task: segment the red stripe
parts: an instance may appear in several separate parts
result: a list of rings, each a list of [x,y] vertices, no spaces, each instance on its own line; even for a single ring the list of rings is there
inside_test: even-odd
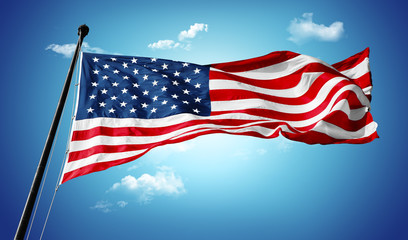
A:
[[[77,141],[86,140],[98,136],[156,136],[165,134],[173,132],[180,129],[196,125],[209,123],[219,125],[238,126],[258,121],[261,121],[259,120],[229,119],[228,119],[226,123],[224,119],[207,119],[203,120],[193,120],[169,126],[161,127],[147,128],[149,127],[119,127],[115,128],[107,127],[97,127],[86,130],[78,130],[74,131],[72,137],[72,141]]]
[[[352,68],[356,66],[364,60],[364,59],[369,57],[369,52],[370,52],[369,48],[367,48],[361,52],[354,55],[344,60],[334,64],[331,65],[339,71],[339,72],[347,70]]]
[[[235,72],[250,71],[256,69],[262,68],[289,60],[295,57],[301,55],[293,52],[285,51],[280,51],[278,52],[273,52],[264,56],[244,60],[215,64],[211,64],[211,67],[219,69],[224,71],[231,72]]]
[[[369,112],[364,115],[360,120],[355,120],[357,121],[350,120],[347,114],[341,111],[334,111],[321,120],[330,123],[339,127],[347,131],[357,131],[360,129],[373,122],[373,120],[372,116]]]

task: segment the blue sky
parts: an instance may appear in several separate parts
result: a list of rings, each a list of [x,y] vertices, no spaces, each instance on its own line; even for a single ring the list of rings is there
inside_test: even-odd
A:
[[[217,134],[200,137],[184,143],[156,148],[136,161],[69,181],[58,190],[43,239],[352,239],[408,239],[408,183],[405,136],[408,130],[404,127],[406,117],[404,89],[408,88],[405,78],[406,30],[403,26],[405,10],[401,4],[369,1],[212,1],[200,2],[178,1],[73,1],[22,1],[6,3],[0,10],[2,35],[1,42],[2,103],[1,132],[3,139],[1,146],[2,160],[0,179],[2,184],[0,239],[9,239],[14,236],[50,125],[70,62],[69,49],[77,40],[77,27],[85,23],[91,28],[84,45],[88,51],[163,58],[205,64],[237,60],[260,56],[273,51],[288,50],[317,57],[332,64],[370,47],[370,63],[374,82],[372,109],[373,118],[379,125],[379,139],[365,145],[346,145],[312,146],[279,138],[270,140]],[[41,200],[30,235],[31,239],[39,239],[64,156],[74,96],[71,91],[66,107]]]

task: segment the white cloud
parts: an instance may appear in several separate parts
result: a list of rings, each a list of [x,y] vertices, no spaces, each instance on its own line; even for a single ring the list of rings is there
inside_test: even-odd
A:
[[[76,46],[76,44],[72,43],[68,44],[64,44],[62,45],[56,44],[51,44],[46,47],[45,50],[50,50],[62,55],[67,58],[72,57],[72,56],[74,53]],[[82,46],[82,50],[86,52],[100,53],[104,53],[106,52],[102,49],[97,47],[91,47],[88,42],[83,42]]]
[[[104,201],[98,201],[95,205],[91,207],[91,209],[95,209],[101,211],[105,213],[108,213],[112,211],[111,208],[113,206],[112,203],[111,203],[107,201],[103,200]]]
[[[337,41],[343,36],[344,32],[343,23],[338,21],[334,22],[328,27],[322,24],[317,24],[312,21],[313,13],[304,13],[300,19],[296,18],[292,20],[288,28],[288,30],[291,35],[288,40],[298,44],[301,44],[307,41],[307,40],[316,39],[320,41],[330,41],[332,42]]]
[[[118,201],[117,204],[120,208],[123,208],[127,206],[128,204],[128,202],[124,201]]]
[[[76,44],[66,44],[62,45],[54,44],[49,44],[51,45],[47,46],[45,50],[51,50],[59,54],[62,54],[63,56],[68,58],[72,56],[75,50],[76,46]]]
[[[149,44],[148,47],[154,49],[171,49],[176,48],[180,46],[180,43],[176,42],[172,40],[159,40],[159,41]]]
[[[134,193],[138,194],[138,200],[142,203],[148,203],[156,196],[164,195],[169,196],[177,196],[186,192],[183,181],[182,181],[181,177],[175,175],[174,171],[168,167],[159,167],[159,169],[154,176],[148,174],[144,174],[137,178],[131,175],[126,176],[122,178],[120,182],[113,184],[111,188],[107,191],[114,191],[120,189],[125,189]]]
[[[187,38],[195,38],[198,32],[203,31],[207,32],[208,30],[208,25],[203,23],[195,23],[195,24],[190,26],[189,30],[187,30],[181,31],[178,37],[179,40],[182,41],[186,39]]]
[[[188,51],[191,50],[192,45],[190,41],[186,41],[186,39],[190,39],[195,38],[198,32],[203,31],[207,32],[208,30],[208,25],[203,23],[194,23],[196,24],[190,26],[189,30],[184,30],[179,33],[178,38],[180,42],[175,42],[177,41],[166,39],[168,40],[159,40],[156,42],[148,44],[148,47],[152,49],[159,49],[163,50],[170,49],[174,49],[178,48],[183,49]]]

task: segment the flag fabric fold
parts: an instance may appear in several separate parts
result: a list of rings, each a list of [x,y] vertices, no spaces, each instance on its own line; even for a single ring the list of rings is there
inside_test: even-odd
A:
[[[340,62],[330,65],[316,58],[287,51],[273,52],[265,56],[239,61],[207,65],[200,65],[163,59],[83,53],[81,60],[81,71],[77,107],[69,147],[69,153],[64,167],[61,183],[80,176],[105,169],[135,160],[155,147],[185,141],[204,134],[219,133],[253,136],[263,138],[273,138],[281,135],[289,139],[310,144],[367,143],[378,137],[376,130],[377,124],[369,111],[370,107],[372,84],[369,63],[369,48]]]

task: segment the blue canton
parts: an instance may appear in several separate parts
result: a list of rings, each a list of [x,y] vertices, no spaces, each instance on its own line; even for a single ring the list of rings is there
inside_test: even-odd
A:
[[[189,113],[201,116],[209,116],[211,112],[209,90],[209,67],[195,64],[153,58],[121,56],[87,53],[83,53],[78,108],[76,116],[77,120],[102,117],[115,118],[131,118],[154,119],[182,113]]]

